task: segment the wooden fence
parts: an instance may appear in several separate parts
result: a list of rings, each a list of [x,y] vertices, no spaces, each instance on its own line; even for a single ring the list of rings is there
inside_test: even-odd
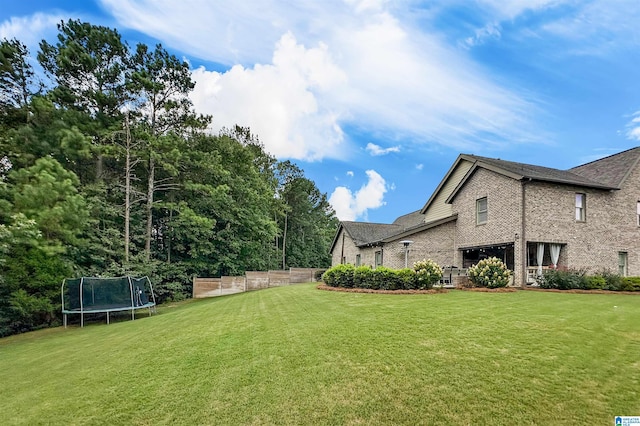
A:
[[[285,286],[298,283],[315,282],[315,276],[318,271],[322,271],[324,269],[310,268],[292,268],[288,270],[254,271],[247,271],[244,276],[224,276],[220,278],[193,278],[193,298],[202,298],[219,296],[274,287]]]

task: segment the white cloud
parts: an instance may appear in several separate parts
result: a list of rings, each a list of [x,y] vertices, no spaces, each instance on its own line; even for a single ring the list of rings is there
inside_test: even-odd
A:
[[[592,44],[601,45],[623,43],[632,43],[637,45],[640,41],[640,27],[636,24],[640,18],[640,9],[636,0],[594,0],[589,2],[567,3],[576,9],[570,15],[562,15],[556,20],[544,25],[544,29],[555,34],[574,40],[584,40]]]
[[[528,12],[534,12],[546,11],[546,15],[539,23],[539,27],[528,28],[524,31],[530,36],[539,37],[541,32],[545,32],[545,39],[550,35],[561,38],[572,43],[570,47],[564,47],[565,53],[599,55],[605,53],[622,45],[633,46],[640,44],[640,26],[636,25],[640,18],[640,9],[636,0],[592,0],[583,2],[570,0],[515,0],[506,2],[502,0],[480,0],[481,4],[492,20],[513,22],[515,18]],[[471,37],[465,41],[476,42],[477,32],[475,37]],[[489,24],[488,28],[495,24]]]
[[[354,172],[352,171],[347,171],[346,175],[350,177],[353,177],[354,176]]]
[[[329,0],[319,3],[314,0],[301,0],[292,8],[288,2],[275,0],[232,2],[201,0],[100,0],[119,22],[118,26],[132,28],[158,38],[166,44],[187,54],[235,67],[221,73],[200,69],[193,71],[197,84],[193,100],[200,113],[212,113],[217,126],[237,124],[248,125],[274,155],[302,159],[344,156],[356,151],[343,146],[345,127],[364,129],[390,141],[402,139],[469,150],[481,146],[536,141],[543,137],[530,121],[536,112],[531,103],[516,91],[498,84],[489,70],[479,67],[466,52],[448,44],[442,34],[425,19],[417,24],[410,5],[382,0]]]
[[[508,19],[510,20],[527,11],[541,9],[547,7],[554,6],[564,2],[561,0],[510,0],[505,2],[504,0],[480,0],[479,3],[486,7],[491,8],[495,14],[500,16],[503,19]],[[572,0],[568,1],[564,1],[567,3],[572,3]]]
[[[367,170],[368,182],[364,185],[354,194],[349,188],[341,186],[336,188],[329,198],[329,202],[333,207],[336,212],[336,216],[342,221],[352,221],[361,218],[366,219],[368,210],[378,208],[384,205],[384,195],[387,191],[387,185],[385,179],[374,170]]]
[[[633,117],[627,125],[627,130],[626,134],[627,138],[633,140],[640,141],[640,111],[637,111],[632,115]]]
[[[198,112],[213,115],[215,130],[237,124],[250,127],[253,133],[258,135],[268,151],[277,157],[310,160],[328,157],[340,157],[338,147],[343,141],[343,132],[338,121],[339,112],[321,100],[327,91],[341,86],[345,79],[344,73],[333,63],[325,45],[308,49],[297,43],[292,34],[286,33],[277,44],[271,64],[248,68],[238,65],[223,73],[208,71],[201,67],[193,71],[196,87],[191,97]]]
[[[416,165],[416,169],[420,171],[421,170],[423,170],[424,166],[425,165],[421,163]]]
[[[484,27],[475,31],[475,35],[472,37],[468,37],[464,42],[463,46],[468,48],[483,44],[489,39],[499,39],[501,36],[501,28],[499,24],[495,23],[489,23]]]
[[[9,39],[16,38],[28,47],[34,56],[41,40],[44,38],[49,39],[53,35],[57,33],[57,24],[64,20],[68,19],[68,16],[64,16],[59,14],[50,14],[36,13],[32,15],[24,17],[11,17],[10,19],[0,23],[0,39]]]
[[[366,150],[373,156],[380,156],[385,155],[392,152],[399,152],[400,150],[400,146],[389,147],[389,148],[384,149],[381,147],[377,145],[372,143],[368,143],[366,147]]]

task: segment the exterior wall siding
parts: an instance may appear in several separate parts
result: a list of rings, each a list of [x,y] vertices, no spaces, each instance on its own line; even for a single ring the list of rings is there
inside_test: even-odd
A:
[[[415,261],[429,257],[443,266],[462,265],[462,249],[512,243],[514,247],[514,285],[523,285],[527,263],[526,243],[541,242],[562,244],[559,265],[596,272],[604,269],[618,273],[618,252],[626,252],[628,256],[628,275],[640,277],[640,229],[637,216],[637,204],[640,200],[640,165],[630,172],[620,190],[611,191],[534,181],[522,182],[483,168],[478,168],[456,195],[450,206],[443,202],[453,189],[448,186],[451,182],[459,183],[461,178],[457,173],[466,172],[472,163],[464,162],[452,174],[430,206],[425,216],[427,222],[457,213],[457,220],[387,243],[382,247],[356,247],[349,235],[342,229],[332,253],[332,265],[340,264],[342,255],[347,263],[356,264],[356,255],[360,254],[360,264],[375,266],[375,252],[383,250],[383,266],[401,269],[405,264],[404,246],[399,242],[405,239],[414,241],[409,247],[408,265],[412,266]],[[586,222],[575,221],[575,193],[586,193]],[[476,225],[476,200],[487,197],[487,220],[485,224]]]
[[[454,213],[458,214],[455,238],[457,248],[476,247],[514,243],[514,285],[519,285],[523,282],[522,243],[520,236],[522,229],[521,223],[522,213],[522,182],[479,167],[459,191],[452,203]],[[487,222],[479,225],[476,222],[476,200],[487,197]],[[462,265],[462,252],[457,249],[455,264]]]
[[[348,233],[347,234],[343,228],[341,230],[337,237],[337,241],[332,253],[332,261],[331,265],[334,266],[341,264],[341,256],[345,257],[345,263],[356,265],[357,257],[358,253],[360,256],[360,265],[368,265],[373,267],[375,264],[375,252],[382,249],[379,247],[364,247],[360,248],[355,245]]]
[[[414,241],[409,245],[409,250],[407,256],[407,266],[412,269],[414,262],[425,259],[431,259],[436,262],[441,266],[451,266],[455,259],[455,251],[454,247],[455,237],[455,220],[426,230],[412,235],[406,238],[401,238],[385,244],[384,259],[384,266],[400,269],[405,267],[405,252],[403,244],[399,241],[406,240]]]
[[[354,243],[350,236],[346,232],[342,228],[337,238],[336,244],[332,253],[332,266],[340,265],[342,261],[341,257],[344,256],[345,258],[345,262],[348,263],[355,264],[356,260],[356,256],[359,252],[358,247]]]
[[[448,179],[434,199],[425,213],[425,223],[427,223],[448,217],[452,215],[452,205],[445,203],[445,201],[470,169],[474,163],[464,160],[462,160],[451,174]]]
[[[640,168],[636,167],[627,178],[620,191],[608,191],[545,183],[526,184],[526,239],[532,241],[552,242],[565,244],[561,252],[561,264],[571,268],[584,269],[594,273],[604,269],[618,273],[618,252],[628,252],[628,275],[640,276],[640,229],[637,224],[636,204],[640,199]],[[577,192],[586,194],[586,222],[575,221],[575,196]]]

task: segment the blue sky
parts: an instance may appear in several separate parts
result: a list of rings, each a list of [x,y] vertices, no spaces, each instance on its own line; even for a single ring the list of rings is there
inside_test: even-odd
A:
[[[40,39],[55,40],[57,22],[72,18],[117,28],[130,45],[159,43],[191,64],[196,85],[192,98],[198,112],[214,115],[213,130],[238,124],[250,127],[270,152],[280,159],[293,159],[330,199],[341,219],[386,223],[422,207],[460,152],[565,169],[640,145],[640,3],[636,0],[509,0],[444,0],[424,1],[344,0],[299,0],[293,3],[273,0],[231,2],[218,0],[49,0],[3,1],[0,10],[0,37],[21,39],[35,56]]]

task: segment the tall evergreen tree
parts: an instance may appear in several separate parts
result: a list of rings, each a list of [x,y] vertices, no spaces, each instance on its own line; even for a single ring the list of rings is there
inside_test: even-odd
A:
[[[76,20],[58,23],[58,42],[53,45],[44,40],[40,43],[39,62],[54,84],[49,94],[56,105],[69,110],[80,116],[76,121],[81,132],[92,137],[92,149],[96,159],[93,172],[96,181],[104,178],[104,156],[111,153],[109,134],[122,127],[122,110],[130,98],[125,84],[130,67],[130,57],[128,45],[123,41],[117,30]]]

